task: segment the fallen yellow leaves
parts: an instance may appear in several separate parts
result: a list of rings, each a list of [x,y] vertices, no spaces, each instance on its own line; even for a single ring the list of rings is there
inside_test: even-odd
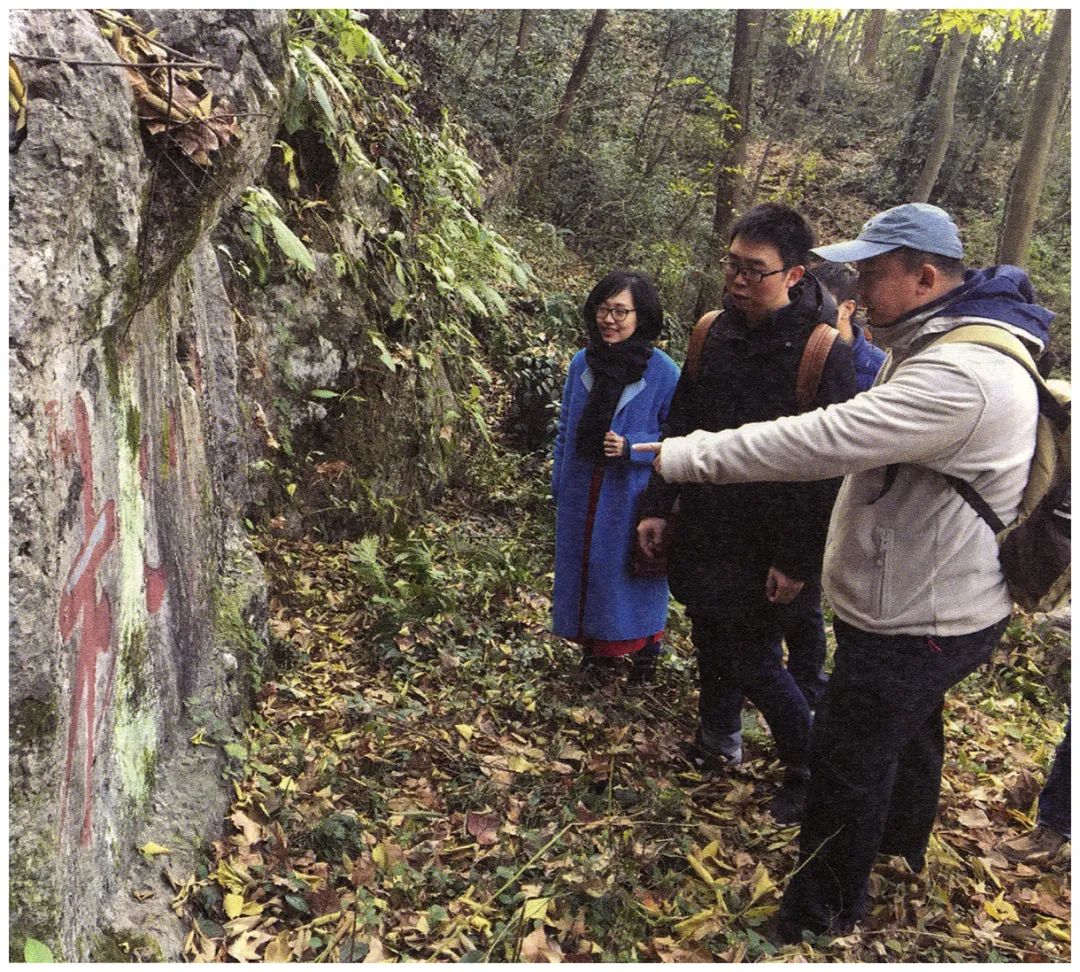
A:
[[[236,780],[227,836],[215,842],[206,869],[178,886],[173,906],[192,921],[184,954],[196,961],[704,962],[757,960],[938,961],[1067,959],[1070,940],[1068,872],[1048,874],[1008,863],[994,848],[1003,832],[1031,821],[1004,800],[1024,753],[994,750],[987,693],[978,686],[959,696],[948,767],[941,826],[930,844],[928,874],[913,877],[898,858],[873,874],[873,911],[856,934],[779,950],[764,935],[797,857],[796,828],[776,828],[763,809],[775,773],[762,735],[747,732],[748,762],[741,771],[720,779],[691,774],[676,755],[693,722],[691,670],[683,665],[668,684],[638,695],[621,690],[584,695],[569,661],[546,637],[507,617],[521,607],[488,599],[471,581],[481,561],[460,544],[468,530],[457,523],[399,554],[405,564],[459,548],[462,566],[441,562],[440,589],[456,584],[477,591],[465,618],[443,614],[379,623],[343,546],[277,541],[266,557],[277,574],[272,627],[292,648],[295,665],[261,688],[253,727],[242,741],[245,775]],[[386,552],[386,583],[417,581]],[[506,525],[484,521],[483,537]],[[286,571],[275,558],[294,558]]]
[[[173,851],[168,848],[153,842],[149,842],[138,848],[139,852],[148,857],[153,856],[173,854]]]

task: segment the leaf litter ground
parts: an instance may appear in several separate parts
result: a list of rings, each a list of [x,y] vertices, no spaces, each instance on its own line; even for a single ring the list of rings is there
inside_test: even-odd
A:
[[[1068,633],[1015,623],[992,670],[978,673],[955,692],[946,710],[948,750],[941,808],[924,875],[912,875],[900,859],[882,858],[872,877],[873,913],[853,935],[775,948],[765,935],[797,853],[797,828],[776,826],[764,808],[781,775],[767,735],[752,709],[745,716],[747,762],[736,772],[703,778],[678,757],[695,721],[694,668],[684,618],[673,616],[671,644],[657,686],[585,685],[577,669],[577,649],[547,634],[552,536],[542,468],[497,470],[483,509],[452,498],[420,524],[389,538],[334,544],[263,537],[258,542],[272,582],[271,619],[275,669],[260,687],[243,745],[230,744],[235,799],[221,839],[209,846],[207,861],[179,890],[173,908],[190,921],[187,957],[204,961],[894,961],[1070,961],[1069,859],[1041,869],[1011,863],[995,849],[999,841],[1031,827],[1033,803],[1063,730],[1068,683]]]

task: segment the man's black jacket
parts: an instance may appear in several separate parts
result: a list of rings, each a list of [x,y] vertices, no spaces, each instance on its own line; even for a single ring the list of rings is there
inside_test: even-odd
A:
[[[771,565],[797,581],[820,572],[828,521],[840,480],[798,483],[761,483],[728,485],[666,484],[655,472],[639,503],[639,517],[668,515],[678,497],[679,511],[669,569],[669,582],[673,595],[692,611],[721,610],[749,597],[759,606],[765,599],[765,580]],[[797,413],[795,386],[798,366],[808,338],[818,323],[835,321],[836,306],[813,277],[805,276],[790,291],[790,303],[753,326],[725,299],[725,311],[716,319],[703,348],[696,382],[684,370],[674,394],[665,433],[675,437],[699,429],[717,431]],[[843,401],[856,394],[856,378],[849,346],[836,339],[826,361],[815,400],[816,407]]]

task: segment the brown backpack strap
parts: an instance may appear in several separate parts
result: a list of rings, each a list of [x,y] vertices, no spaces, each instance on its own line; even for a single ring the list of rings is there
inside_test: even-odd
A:
[[[838,332],[835,328],[826,323],[819,323],[811,334],[804,349],[797,372],[795,393],[798,410],[802,412],[813,408],[824,366]]]
[[[683,370],[689,374],[692,380],[697,381],[699,371],[702,352],[708,334],[715,320],[722,310],[713,310],[703,315],[697,322],[691,334]]]

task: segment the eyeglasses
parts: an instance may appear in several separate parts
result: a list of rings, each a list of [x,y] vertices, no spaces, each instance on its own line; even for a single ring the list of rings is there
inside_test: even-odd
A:
[[[628,315],[635,312],[635,308],[615,307],[604,305],[599,305],[596,310],[596,318],[599,322],[605,320],[609,314],[614,318],[615,322],[620,324],[625,321]]]
[[[725,276],[733,280],[741,275],[750,284],[758,284],[765,278],[792,269],[790,266],[771,271],[763,271],[741,265],[725,257],[721,262]]]

